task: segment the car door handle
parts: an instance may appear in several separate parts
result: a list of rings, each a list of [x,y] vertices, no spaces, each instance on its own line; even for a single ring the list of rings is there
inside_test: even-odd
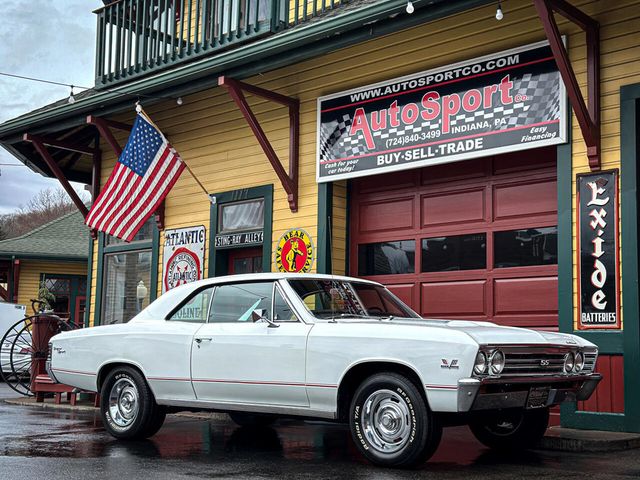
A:
[[[213,340],[212,337],[198,337],[200,338],[195,338],[195,342],[199,344],[200,344],[203,342],[210,342]]]

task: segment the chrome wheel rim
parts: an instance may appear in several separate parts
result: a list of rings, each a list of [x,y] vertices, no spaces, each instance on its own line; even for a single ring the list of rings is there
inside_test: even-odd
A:
[[[410,438],[411,430],[411,414],[407,403],[397,393],[390,390],[378,390],[370,395],[364,403],[361,423],[364,435],[371,447],[380,453],[391,454],[399,451],[406,445]]]
[[[137,418],[139,407],[139,399],[138,390],[133,381],[127,378],[121,378],[116,381],[112,387],[109,396],[109,400],[108,411],[111,418],[116,425],[124,428],[130,426]]]

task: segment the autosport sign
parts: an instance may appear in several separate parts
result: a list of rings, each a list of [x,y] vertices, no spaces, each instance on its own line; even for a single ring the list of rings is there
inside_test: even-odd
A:
[[[566,93],[547,41],[534,44],[465,62],[319,98],[318,109],[317,181],[323,182],[445,163],[566,142]]]

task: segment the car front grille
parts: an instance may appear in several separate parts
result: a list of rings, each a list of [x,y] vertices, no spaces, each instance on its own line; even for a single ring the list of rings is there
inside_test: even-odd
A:
[[[566,355],[570,352],[577,353],[582,352],[585,359],[585,365],[580,373],[593,373],[597,357],[597,351],[580,349],[576,347],[566,347],[562,346],[552,347],[520,346],[495,346],[504,353],[505,359],[505,366],[500,376],[563,375],[569,375],[564,370],[564,364]]]

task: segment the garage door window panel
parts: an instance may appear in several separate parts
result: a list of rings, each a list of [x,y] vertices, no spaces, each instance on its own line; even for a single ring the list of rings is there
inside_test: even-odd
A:
[[[486,269],[487,265],[486,253],[487,251],[487,237],[486,233],[477,233],[475,234],[428,238],[422,239],[422,250],[421,254],[422,272],[441,272],[467,270]]]
[[[358,271],[360,275],[378,275],[401,274],[409,274],[415,272],[415,240],[401,240],[394,241],[374,243],[359,245],[358,250]]]
[[[502,268],[547,265],[557,265],[557,226],[500,231],[494,233],[494,268]]]

